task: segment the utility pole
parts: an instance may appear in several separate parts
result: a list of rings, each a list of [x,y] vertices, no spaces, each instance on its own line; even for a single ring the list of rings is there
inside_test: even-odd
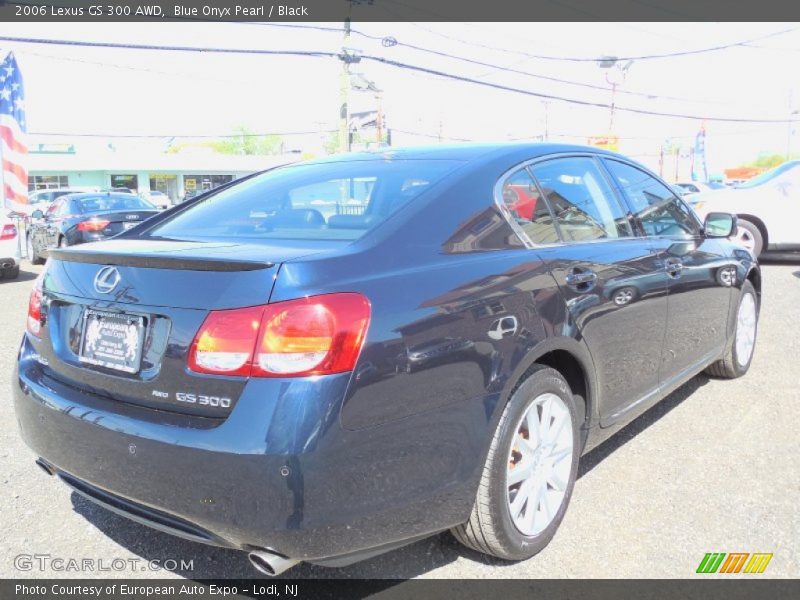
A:
[[[344,33],[342,45],[342,53],[338,56],[341,61],[340,84],[340,107],[338,141],[338,147],[340,151],[344,150],[349,152],[350,148],[349,119],[350,61],[349,63],[347,49],[350,38],[351,28],[351,21],[349,15],[344,22]]]
[[[382,142],[383,132],[383,120],[382,99],[382,95],[379,93],[375,95],[377,103],[376,129],[377,135],[377,142],[379,148]]]
[[[544,112],[544,141],[549,141],[549,102],[543,102]]]
[[[798,114],[799,111],[793,108],[793,89],[790,88],[788,95],[788,112],[789,114],[787,126],[787,137],[786,154],[785,159],[790,161],[793,138],[795,122],[793,120],[794,116]]]

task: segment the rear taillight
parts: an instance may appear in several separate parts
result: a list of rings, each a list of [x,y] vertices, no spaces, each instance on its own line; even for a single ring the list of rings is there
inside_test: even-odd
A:
[[[42,289],[42,280],[40,275],[36,280],[30,295],[29,302],[27,322],[27,330],[36,337],[40,337],[41,325],[41,307],[43,295]]]
[[[195,372],[246,376],[250,376],[253,352],[264,309],[263,306],[232,310],[212,311],[205,320],[192,345],[189,357],[189,368]]]
[[[203,373],[263,377],[322,375],[349,371],[353,369],[363,344],[370,318],[370,305],[365,297],[353,292],[312,297],[249,308],[210,312],[192,344],[188,362],[190,370]]]
[[[12,239],[17,237],[17,227],[13,224],[5,224],[0,232],[0,241]]]
[[[92,219],[90,220],[84,221],[78,224],[77,227],[78,230],[88,232],[96,232],[101,231],[107,227],[110,223],[110,220],[96,219]]]

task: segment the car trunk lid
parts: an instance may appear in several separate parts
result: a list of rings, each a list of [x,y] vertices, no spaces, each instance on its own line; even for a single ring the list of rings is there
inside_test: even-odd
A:
[[[287,248],[224,242],[183,242],[122,239],[51,251],[43,282],[41,362],[46,375],[89,394],[156,409],[223,419],[236,403],[247,381],[245,377],[221,377],[196,374],[187,368],[187,359],[193,340],[210,311],[267,304],[279,266],[285,260],[315,251],[311,248]]]

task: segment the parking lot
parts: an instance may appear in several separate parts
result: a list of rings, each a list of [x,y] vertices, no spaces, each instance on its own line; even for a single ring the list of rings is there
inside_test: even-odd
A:
[[[797,433],[800,410],[798,359],[800,355],[800,265],[783,262],[764,266],[762,319],[753,365],[747,377],[732,382],[697,377],[583,459],[580,477],[566,518],[552,543],[538,556],[521,564],[502,563],[465,549],[446,533],[347,568],[333,569],[301,565],[287,572],[288,577],[443,578],[631,578],[690,577],[706,552],[769,552],[775,555],[762,577],[797,577],[800,573],[800,510],[800,438]],[[256,576],[244,554],[180,540],[126,520],[90,504],[33,465],[35,458],[19,438],[9,393],[18,342],[24,327],[28,295],[38,268],[25,262],[18,281],[0,281],[0,386],[6,406],[0,430],[0,528],[0,577],[92,576],[91,571],[19,570],[18,555],[46,555],[61,559],[192,561],[192,567],[174,574],[194,578]],[[125,577],[164,577],[171,573],[139,567],[100,574]]]

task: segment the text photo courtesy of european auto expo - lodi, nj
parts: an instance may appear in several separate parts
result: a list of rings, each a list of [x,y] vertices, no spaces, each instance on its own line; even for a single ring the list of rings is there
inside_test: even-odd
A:
[[[320,0],[301,3],[218,2],[4,3],[0,7],[0,380],[9,416],[0,430],[0,594],[3,598],[278,597],[719,597],[728,600],[796,595],[800,561],[798,382],[800,275],[800,78],[791,67],[800,49],[798,7],[720,2],[632,3],[624,0],[514,3]]]

